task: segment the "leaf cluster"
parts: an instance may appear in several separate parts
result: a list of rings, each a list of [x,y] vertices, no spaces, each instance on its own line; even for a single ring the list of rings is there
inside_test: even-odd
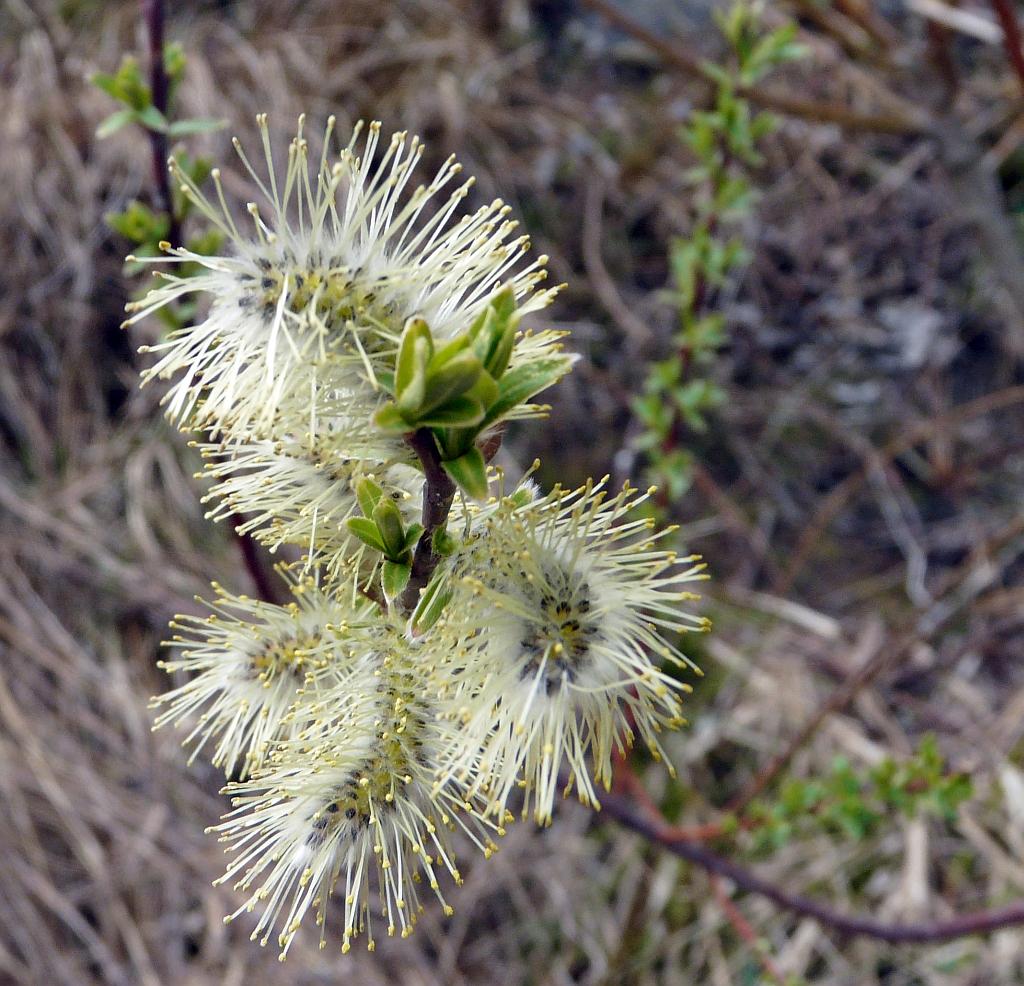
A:
[[[438,447],[441,464],[452,481],[470,497],[482,498],[487,495],[486,463],[476,440],[484,432],[504,419],[511,411],[558,380],[568,367],[564,357],[541,358],[510,366],[519,322],[513,290],[509,286],[496,294],[467,329],[445,344],[438,344],[424,318],[410,318],[402,334],[393,375],[382,375],[382,381],[393,398],[378,411],[374,422],[385,431],[404,433],[429,428]]]
[[[402,594],[411,577],[412,553],[424,529],[422,524],[416,523],[406,526],[394,499],[372,477],[363,477],[354,486],[363,517],[349,518],[347,524],[349,531],[366,545],[380,552],[384,558],[381,575],[382,588],[389,602]]]
[[[96,134],[100,140],[111,136],[129,124],[136,125],[147,133],[158,133],[177,138],[218,129],[225,125],[225,121],[205,119],[174,120],[171,115],[177,91],[186,71],[186,57],[180,44],[170,43],[164,47],[164,65],[168,86],[166,113],[154,104],[152,88],[143,76],[137,59],[130,55],[124,56],[116,73],[94,73],[91,83],[123,106],[99,124]],[[145,266],[135,258],[159,256],[161,242],[167,239],[175,222],[180,226],[192,211],[192,203],[176,189],[171,189],[174,217],[162,210],[156,210],[137,200],[131,201],[123,211],[106,213],[104,220],[110,228],[131,242],[133,256],[125,262],[125,275],[136,276]],[[184,246],[195,254],[213,255],[219,252],[224,238],[220,230],[210,227],[185,241]],[[200,185],[210,176],[212,165],[208,158],[180,153],[178,157],[179,166],[196,186]],[[169,328],[180,328],[195,314],[190,302],[160,309],[159,316]],[[179,277],[193,276],[197,269],[194,264],[183,264],[176,270]]]
[[[92,84],[121,104],[122,108],[109,115],[97,128],[96,135],[102,139],[110,136],[129,124],[136,124],[150,131],[166,134],[170,137],[180,137],[220,129],[226,121],[200,118],[173,120],[154,104],[152,88],[143,76],[138,61],[134,56],[125,55],[116,73],[95,73],[90,80]],[[164,47],[164,68],[168,82],[168,106],[172,106],[186,67],[186,57],[180,44],[171,43]]]
[[[694,112],[678,134],[697,160],[683,175],[695,192],[694,220],[688,235],[674,239],[669,260],[673,287],[667,295],[678,311],[679,327],[673,337],[672,355],[651,365],[641,394],[632,407],[643,428],[636,445],[646,454],[649,474],[675,500],[688,490],[692,471],[692,455],[678,447],[683,430],[706,431],[709,414],[723,403],[726,394],[706,373],[728,338],[721,314],[709,309],[715,294],[746,267],[750,258],[742,237],[730,231],[750,214],[757,197],[749,172],[761,163],[759,144],[777,125],[771,114],[754,112],[744,91],[784,62],[803,56],[803,47],[795,42],[796,25],[786,24],[772,31],[763,28],[760,5],[741,0],[715,19],[729,46],[730,58],[723,64],[705,64],[704,71],[717,85],[712,109]]]
[[[772,803],[760,801],[751,804],[747,816],[756,823],[754,850],[759,853],[771,853],[799,836],[822,832],[859,841],[872,837],[893,814],[901,814],[908,818],[927,814],[949,823],[955,820],[959,806],[972,795],[972,785],[969,775],[949,772],[933,734],[923,737],[915,755],[903,761],[887,758],[866,772],[858,772],[845,757],[836,757],[829,773],[812,779],[790,778],[784,785],[777,800]]]

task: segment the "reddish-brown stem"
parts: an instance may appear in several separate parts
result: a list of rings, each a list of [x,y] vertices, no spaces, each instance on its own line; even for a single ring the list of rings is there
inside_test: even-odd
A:
[[[169,86],[164,63],[164,35],[165,13],[163,0],[141,0],[142,13],[147,35],[152,104],[166,119],[168,115]],[[147,127],[151,148],[153,175],[160,201],[161,208],[167,213],[169,222],[167,239],[176,246],[180,245],[180,225],[174,206],[174,200],[169,177],[167,163],[169,153],[167,134]]]
[[[786,910],[812,919],[841,935],[870,937],[893,944],[929,943],[942,942],[977,934],[987,934],[1003,928],[1024,924],[1024,900],[1003,908],[969,913],[944,921],[898,924],[864,916],[847,914],[805,896],[790,892],[741,865],[721,856],[696,843],[673,837],[669,828],[636,808],[630,799],[614,795],[604,795],[601,800],[601,815],[613,818],[625,827],[712,874],[730,879],[742,890],[763,896]]]
[[[956,63],[953,57],[951,42],[951,32],[949,28],[933,20],[927,19],[926,26],[930,56],[942,81],[946,103],[951,105],[959,87],[959,75]]]
[[[422,590],[428,583],[439,560],[433,549],[433,538],[436,531],[444,526],[447,520],[456,490],[455,485],[442,467],[440,455],[434,436],[429,428],[420,428],[406,436],[406,441],[416,454],[424,471],[425,481],[423,494],[422,521],[424,529],[414,552],[410,580],[400,599],[400,605],[404,611],[410,612],[415,608]]]
[[[169,112],[169,85],[164,62],[165,30],[165,10],[163,0],[141,0],[141,12],[146,31],[152,104],[167,120]],[[181,226],[176,210],[167,166],[168,152],[167,134],[147,127],[150,142],[153,176],[159,205],[168,217],[167,239],[176,246],[181,245]],[[246,568],[261,599],[268,602],[280,602],[284,596],[271,577],[254,541],[248,534],[239,532],[238,527],[245,519],[233,515],[229,520],[240,550]]]
[[[721,877],[711,874],[710,879],[712,890],[720,907],[737,934],[755,956],[763,971],[778,986],[782,986],[783,980],[780,972],[770,957],[763,953],[756,931],[727,893],[722,885]]]
[[[1002,28],[1004,45],[1009,60],[1024,90],[1024,40],[1011,0],[992,0],[992,6]]]
[[[238,531],[238,526],[245,521],[240,515],[231,515],[229,521],[247,570],[253,582],[258,595],[263,601],[277,604],[284,601],[284,595],[277,583],[273,580],[253,538],[249,534]]]
[[[480,449],[486,463],[490,463],[497,454],[500,449],[504,437],[505,427],[505,423],[503,422],[498,426],[479,442]]]

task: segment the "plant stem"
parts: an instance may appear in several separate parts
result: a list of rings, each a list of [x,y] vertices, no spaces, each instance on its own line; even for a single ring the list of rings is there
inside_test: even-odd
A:
[[[245,520],[237,514],[232,514],[229,521],[231,528],[239,547],[244,563],[259,596],[263,601],[278,604],[285,601],[285,596],[275,582],[271,579],[254,540],[249,534],[239,532],[238,527]]]
[[[673,837],[661,823],[641,812],[630,799],[615,795],[602,795],[601,814],[613,818],[627,828],[712,874],[730,878],[740,889],[763,896],[785,909],[812,919],[842,935],[868,937],[894,944],[927,943],[943,942],[978,934],[987,934],[1002,928],[1024,924],[1024,901],[1019,901],[1000,909],[978,911],[957,916],[946,921],[899,924],[864,916],[846,914],[807,897],[790,892],[744,867],[697,844]]]
[[[992,0],[992,6],[1003,30],[1004,46],[1009,60],[1023,88],[1024,86],[1024,41],[1017,18],[1010,0]]]
[[[415,608],[422,590],[428,583],[439,560],[433,549],[433,535],[446,524],[454,497],[456,487],[441,465],[440,455],[433,435],[429,428],[421,428],[406,436],[406,441],[417,455],[423,468],[425,480],[421,521],[424,529],[415,549],[410,580],[400,599],[400,605],[403,611],[410,612]]]
[[[164,62],[164,35],[165,13],[163,0],[141,0],[142,15],[147,31],[151,94],[153,106],[167,119],[169,87]],[[162,209],[167,213],[169,222],[167,239],[176,246],[180,246],[180,224],[175,211],[167,164],[169,153],[166,133],[147,128],[151,147],[153,174]]]

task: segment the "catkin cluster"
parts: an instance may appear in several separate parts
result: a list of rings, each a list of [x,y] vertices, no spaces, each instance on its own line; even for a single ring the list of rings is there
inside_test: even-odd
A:
[[[171,161],[182,194],[227,240],[225,256],[205,256],[165,242],[155,263],[188,265],[159,271],[160,285],[130,307],[129,325],[191,294],[201,295],[200,316],[150,349],[157,356],[145,379],[168,378],[167,413],[199,437],[215,517],[225,517],[271,549],[288,544],[300,560],[280,569],[291,601],[282,605],[216,589],[208,617],[178,617],[166,667],[178,686],[156,699],[158,722],[187,725],[186,747],[226,771],[232,808],[214,828],[231,851],[224,879],[245,893],[241,911],[256,911],[254,938],[277,941],[283,957],[304,918],[312,912],[323,945],[334,925],[344,951],[359,934],[411,932],[428,889],[448,911],[445,885],[461,881],[454,851],[474,846],[489,856],[515,811],[547,823],[559,788],[596,807],[598,786],[610,784],[613,762],[639,737],[660,758],[659,732],[682,724],[678,670],[690,664],[673,645],[681,631],[706,629],[706,620],[684,612],[689,583],[703,577],[697,558],[677,558],[637,508],[645,498],[628,487],[610,496],[603,481],[542,494],[527,477],[510,488],[489,463],[508,421],[544,414],[531,400],[572,368],[557,331],[524,329],[523,318],[547,306],[555,291],[543,288],[545,257],[528,260],[529,245],[500,199],[469,213],[462,206],[472,184],[450,158],[427,185],[411,185],[423,145],[401,133],[384,142],[377,122],[338,142],[332,118],[313,156],[300,123],[282,171],[276,168],[266,119],[259,118],[265,163],[256,168],[236,140],[236,151],[262,201],[248,204],[244,222],[231,210],[217,169],[210,197]]]

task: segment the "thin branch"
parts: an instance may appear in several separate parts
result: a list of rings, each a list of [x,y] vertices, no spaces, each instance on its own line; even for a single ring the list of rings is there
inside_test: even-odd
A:
[[[142,14],[147,31],[150,83],[153,105],[166,119],[168,115],[169,86],[164,63],[164,35],[165,13],[163,0],[141,0]],[[147,128],[151,147],[153,175],[162,208],[168,215],[169,223],[167,239],[176,246],[180,245],[180,225],[175,210],[167,163],[169,153],[167,134]]]
[[[166,119],[169,115],[169,85],[164,62],[165,32],[165,10],[163,0],[141,0],[141,13],[146,28],[152,104]],[[153,176],[160,207],[168,215],[168,228],[167,239],[174,245],[181,245],[181,224],[176,212],[167,163],[169,152],[167,134],[147,127],[150,142]],[[235,514],[230,519],[231,527],[240,549],[245,566],[261,599],[276,604],[283,600],[283,594],[270,575],[252,537],[238,529],[245,519]]]
[[[1019,901],[1004,908],[967,913],[946,921],[897,924],[865,916],[847,914],[805,896],[789,892],[741,865],[719,855],[698,844],[675,838],[657,820],[647,817],[627,799],[616,795],[604,795],[601,799],[601,815],[613,818],[624,826],[711,874],[731,879],[740,889],[763,896],[784,909],[816,921],[823,926],[843,935],[868,937],[894,944],[929,943],[943,942],[978,934],[988,934],[1003,928],[1024,924],[1024,901]]]
[[[240,550],[245,567],[251,578],[260,599],[277,605],[285,601],[286,595],[276,581],[272,579],[255,541],[249,533],[240,531],[239,526],[245,522],[241,515],[233,514],[228,520]]]
[[[991,0],[992,6],[1002,28],[1003,42],[1008,58],[1024,90],[1024,42],[1019,23],[1010,0]]]
[[[713,873],[709,878],[713,892],[720,907],[737,934],[754,956],[766,976],[777,986],[783,986],[783,977],[771,956],[767,954],[759,939],[757,932],[723,887],[721,878]]]
[[[406,436],[406,441],[417,455],[423,468],[425,479],[422,512],[423,533],[418,542],[414,553],[410,580],[400,599],[401,608],[409,613],[415,608],[422,590],[428,583],[439,560],[433,549],[433,534],[445,525],[453,502],[456,487],[442,466],[439,452],[433,434],[429,428],[420,428]]]

